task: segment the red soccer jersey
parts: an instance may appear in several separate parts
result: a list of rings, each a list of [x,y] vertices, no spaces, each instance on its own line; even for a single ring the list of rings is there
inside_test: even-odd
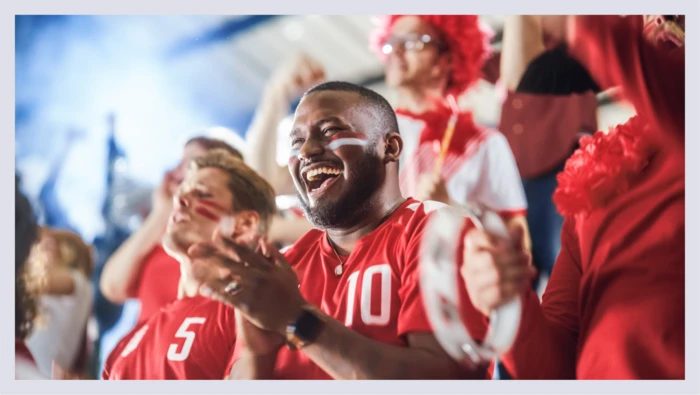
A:
[[[380,342],[402,346],[407,346],[405,335],[411,332],[432,332],[420,297],[418,264],[420,245],[429,211],[438,207],[446,207],[441,203],[431,202],[421,203],[413,199],[408,199],[383,223],[373,231],[359,240],[349,257],[342,257],[345,262],[342,275],[338,277],[333,273],[339,262],[323,231],[311,230],[285,252],[285,256],[294,268],[300,281],[300,291],[307,301],[360,334]],[[301,351],[292,352],[285,347],[279,351],[275,371],[275,379],[331,379],[329,375],[315,364]]]
[[[103,379],[128,380],[188,379],[194,380],[213,379],[223,379],[229,375],[231,357],[235,343],[235,322],[234,309],[213,300],[200,296],[178,300],[163,308],[144,323],[135,328],[117,344],[107,361],[102,375]]]
[[[163,307],[177,299],[177,293],[180,276],[180,267],[178,261],[168,255],[162,247],[158,244],[149,254],[144,260],[142,271],[137,290],[137,298],[139,299],[141,306],[137,324],[143,323],[156,313]]]

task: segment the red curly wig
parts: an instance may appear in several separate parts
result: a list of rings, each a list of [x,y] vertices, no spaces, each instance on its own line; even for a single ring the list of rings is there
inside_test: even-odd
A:
[[[480,78],[483,64],[490,54],[491,50],[490,43],[493,33],[486,25],[480,24],[478,16],[474,15],[415,15],[431,25],[441,34],[441,39],[445,42],[452,57],[452,70],[448,83],[446,94],[451,94],[458,96],[465,92],[468,88]],[[391,33],[391,29],[394,23],[404,15],[392,15],[376,17],[377,28],[370,35],[370,49],[379,55],[382,60],[386,57],[382,51],[382,44]]]

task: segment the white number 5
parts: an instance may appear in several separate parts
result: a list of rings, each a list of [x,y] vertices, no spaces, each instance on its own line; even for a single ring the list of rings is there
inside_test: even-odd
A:
[[[188,357],[196,334],[192,331],[188,331],[187,328],[192,324],[202,324],[205,322],[205,318],[201,317],[187,317],[183,322],[177,331],[174,337],[186,339],[179,353],[177,349],[179,345],[174,343],[169,346],[167,357],[169,361],[183,361]]]

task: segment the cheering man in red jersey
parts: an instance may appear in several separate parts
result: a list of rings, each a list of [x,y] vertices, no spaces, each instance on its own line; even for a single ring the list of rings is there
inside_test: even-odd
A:
[[[268,246],[265,256],[233,243],[213,254],[207,252],[208,245],[195,246],[190,251],[199,278],[206,283],[201,292],[235,307],[241,314],[231,377],[235,379],[453,379],[464,377],[464,371],[442,350],[431,332],[420,296],[417,271],[420,243],[430,211],[446,205],[435,202],[423,203],[401,196],[398,179],[398,162],[403,145],[392,108],[384,98],[371,90],[345,82],[328,82],[314,87],[306,93],[296,111],[290,142],[289,169],[308,219],[318,228],[308,232],[282,255]]]
[[[516,379],[683,379],[685,375],[685,273],[684,94],[685,60],[683,44],[684,18],[676,16],[575,16],[569,22],[569,43],[572,54],[585,66],[603,89],[619,85],[624,95],[639,113],[624,124],[581,140],[581,147],[569,160],[558,178],[559,186],[553,198],[565,218],[562,234],[562,247],[541,304],[532,291],[525,291],[527,284],[510,280],[526,269],[526,263],[513,259],[518,253],[480,231],[472,231],[467,235],[463,274],[472,304],[485,315],[515,295],[523,297],[523,317],[514,346],[503,358],[504,364]]]
[[[223,219],[229,222],[227,237],[242,243],[254,244],[256,237],[266,233],[275,210],[275,195],[268,183],[237,158],[222,150],[214,150],[192,162],[189,173],[174,196],[174,205],[163,241],[164,250],[179,262],[181,275],[176,301],[162,308],[143,323],[134,328],[115,348],[106,362],[103,379],[222,379],[227,377],[236,337],[234,309],[198,295],[199,283],[193,278],[191,262],[186,253],[191,244],[211,240],[218,223]]]

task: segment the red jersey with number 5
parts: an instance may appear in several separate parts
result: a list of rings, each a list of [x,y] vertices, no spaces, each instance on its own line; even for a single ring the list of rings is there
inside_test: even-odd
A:
[[[400,346],[407,346],[405,335],[411,332],[432,332],[419,291],[419,278],[418,263],[420,246],[429,211],[446,205],[435,202],[420,202],[409,198],[383,223],[373,231],[359,240],[349,257],[341,256],[344,262],[342,275],[336,276],[335,271],[339,261],[328,241],[325,232],[312,229],[287,250],[284,255],[296,271],[300,284],[300,291],[307,301],[360,334],[379,342]],[[301,351],[291,351],[285,347],[279,351],[274,374],[276,379],[330,379],[329,375],[315,364]]]
[[[189,379],[195,380],[222,379],[228,376],[230,370],[232,353],[235,345],[235,318],[234,309],[205,297],[198,296],[178,300],[164,307],[144,323],[136,327],[118,343],[108,358],[102,375],[103,379],[124,380],[144,380]]]

